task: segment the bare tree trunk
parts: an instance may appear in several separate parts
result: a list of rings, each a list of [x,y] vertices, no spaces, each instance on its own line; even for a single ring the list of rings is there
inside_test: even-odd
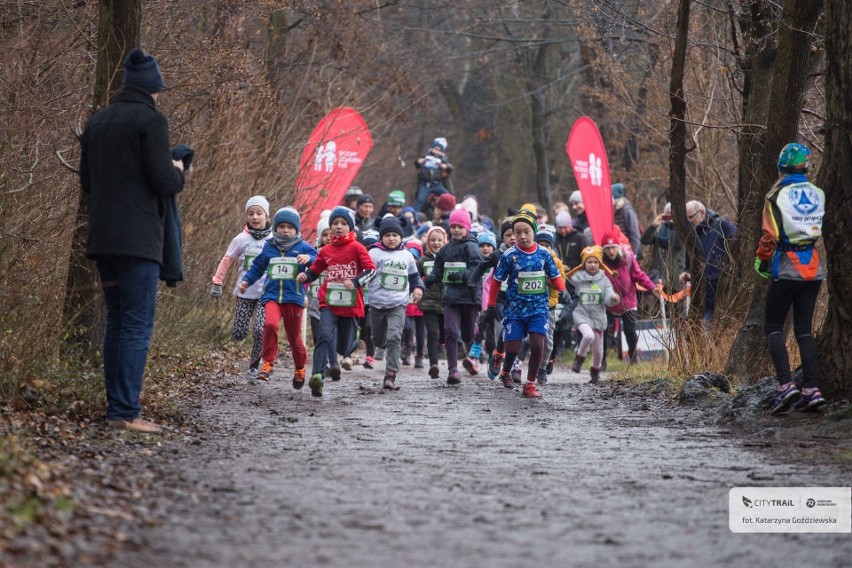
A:
[[[704,302],[703,281],[704,256],[697,236],[686,215],[686,146],[687,132],[685,120],[686,108],[683,87],[685,60],[687,46],[691,0],[679,0],[678,15],[670,84],[670,149],[668,198],[670,203],[677,234],[685,244],[690,260],[692,280],[693,304],[696,308],[701,308]],[[693,321],[701,317],[703,309],[694,309],[691,316]]]
[[[103,336],[103,305],[99,291],[99,278],[94,264],[86,258],[85,252],[87,239],[89,203],[88,196],[81,191],[79,197],[75,228],[73,233],[63,310],[63,316],[67,332],[66,345],[81,356],[93,357],[100,347]],[[142,0],[99,0],[98,48],[93,99],[93,112],[104,106],[120,87],[123,76],[123,59],[132,48],[141,45]]]
[[[782,23],[779,27],[777,53],[773,67],[769,107],[772,111],[772,120],[768,121],[762,152],[760,146],[750,149],[758,154],[750,156],[747,164],[752,168],[744,195],[745,203],[741,205],[742,216],[738,220],[741,229],[738,264],[744,284],[752,288],[752,296],[747,315],[729,354],[725,372],[744,378],[758,378],[768,366],[755,364],[759,360],[766,362],[766,342],[763,331],[763,323],[767,286],[752,270],[754,255],[761,232],[761,216],[764,196],[777,178],[776,162],[778,154],[785,144],[798,139],[798,127],[804,93],[810,68],[812,33],[822,11],[822,1],[800,2],[793,0],[784,0]]]
[[[530,92],[531,131],[532,145],[535,167],[535,181],[538,200],[545,209],[548,215],[552,215],[552,194],[550,184],[550,176],[547,152],[548,144],[545,98],[545,90],[550,79],[550,74],[548,70],[548,57],[549,49],[546,41],[548,37],[547,31],[550,27],[546,26],[544,34],[540,39],[544,41],[537,49],[529,75],[528,87]],[[550,3],[546,2],[542,18],[546,21],[551,17]]]
[[[828,312],[818,340],[821,354],[822,388],[830,396],[852,396],[852,293],[852,257],[849,253],[848,236],[852,230],[852,130],[852,45],[852,5],[846,0],[826,0],[825,30],[827,61],[826,95],[827,101],[827,119],[823,161],[817,181],[826,193],[826,212],[823,225],[824,240],[828,263],[827,281],[829,296]]]

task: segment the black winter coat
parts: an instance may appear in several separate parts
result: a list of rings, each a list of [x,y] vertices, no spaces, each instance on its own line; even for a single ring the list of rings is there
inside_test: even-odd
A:
[[[163,264],[167,201],[184,188],[184,174],[172,164],[167,120],[156,108],[153,98],[143,91],[133,88],[124,88],[112,100],[109,105],[91,117],[81,138],[80,180],[82,190],[90,195],[87,256],[93,258],[114,256],[147,259]]]
[[[427,277],[425,283],[427,287],[441,281],[445,263],[452,262],[464,262],[466,266],[461,279],[458,283],[444,283],[443,303],[451,305],[466,304],[481,305],[482,282],[473,280],[474,272],[483,259],[476,239],[469,233],[463,240],[457,240],[451,237],[447,244],[437,253],[432,273]]]

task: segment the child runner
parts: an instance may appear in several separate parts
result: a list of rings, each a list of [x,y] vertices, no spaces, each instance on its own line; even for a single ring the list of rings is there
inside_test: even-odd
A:
[[[640,285],[659,299],[660,292],[653,282],[641,268],[629,244],[621,244],[617,230],[605,232],[602,237],[603,257],[603,263],[615,274],[610,277],[614,290],[620,297],[620,302],[613,306],[608,308],[608,320],[621,317],[622,327],[628,346],[629,362],[635,362],[638,335],[636,330],[638,302],[636,285]],[[606,345],[604,345],[604,355],[602,365],[605,370],[606,352]]]
[[[365,359],[363,365],[364,369],[373,369],[375,362],[374,358],[375,352],[375,347],[372,341],[371,334],[371,329],[369,323],[369,287],[363,288],[364,306],[364,316],[358,319],[357,323],[360,339],[364,341],[365,347]],[[360,241],[368,250],[379,241],[379,231],[372,228],[361,233]],[[346,361],[342,361],[343,367],[346,368]]]
[[[406,321],[403,336],[401,359],[402,364],[408,366],[410,362],[411,351],[414,350],[415,354],[414,368],[423,368],[423,361],[426,331],[422,312],[418,303],[411,301],[408,305],[406,311]],[[412,255],[416,262],[423,256],[423,248],[416,238],[405,241],[405,247]]]
[[[312,339],[314,346],[318,342],[320,322],[319,299],[318,295],[320,286],[325,281],[325,274],[322,274],[319,278],[311,283],[307,290],[308,304],[308,314],[310,318]],[[321,216],[317,226],[317,237],[314,246],[318,251],[328,244],[330,236],[330,230],[328,218],[329,210],[325,210]],[[361,189],[354,186],[358,191]]]
[[[481,301],[481,287],[478,282],[472,282],[471,278],[475,270],[482,260],[476,240],[469,233],[471,222],[469,212],[458,208],[450,214],[449,223],[452,240],[437,253],[433,270],[426,280],[428,287],[440,281],[444,284],[443,297],[445,342],[448,364],[447,385],[458,385],[461,381],[458,366],[459,339],[469,344],[473,340],[476,321]],[[465,358],[465,366],[470,374],[475,374],[479,371],[469,358]]]
[[[580,299],[579,303],[574,311],[574,324],[582,336],[572,368],[573,373],[579,373],[591,345],[593,358],[590,371],[591,383],[598,383],[600,376],[600,367],[603,356],[603,335],[607,327],[606,307],[616,305],[620,300],[611,283],[603,271],[611,272],[602,263],[602,251],[599,246],[586,247],[581,253],[581,264],[570,271],[566,276],[573,285]]]
[[[487,310],[487,300],[491,282],[491,275],[499,260],[501,253],[496,250],[496,240],[493,233],[486,231],[476,237],[484,260],[474,273],[473,280],[482,282],[482,311],[478,316],[476,333],[474,341],[469,350],[468,357],[475,361],[482,362],[483,348],[483,342],[485,345],[485,353],[490,353],[496,348],[496,338],[502,331],[498,317],[489,317]]]
[[[537,398],[541,396],[536,387],[536,380],[544,353],[545,340],[548,330],[548,282],[558,290],[565,291],[564,282],[550,253],[536,244],[537,221],[534,213],[522,208],[511,220],[516,239],[516,245],[505,252],[493,274],[495,283],[507,282],[507,300],[504,308],[503,329],[505,348],[505,358],[500,376],[500,380],[506,388],[514,388],[510,372],[513,363],[521,348],[524,338],[529,334],[530,352],[527,380],[522,392],[523,396]],[[492,285],[489,292],[489,311],[495,311],[499,287]]]
[[[322,397],[326,363],[331,359],[329,374],[333,380],[340,380],[340,372],[335,345],[350,345],[354,342],[356,318],[364,317],[364,306],[361,288],[375,274],[375,266],[365,247],[357,241],[352,212],[347,208],[339,206],[333,209],[329,217],[331,231],[330,244],[321,250],[310,268],[296,277],[299,283],[311,282],[327,271],[327,278],[319,289],[320,311],[320,336],[314,350],[312,374],[309,384],[312,396]],[[336,334],[337,343],[333,342]]]
[[[414,258],[405,248],[402,242],[403,229],[399,219],[391,213],[382,218],[380,226],[380,241],[371,247],[369,254],[376,267],[375,275],[369,282],[371,305],[369,316],[373,342],[377,347],[386,349],[386,370],[383,383],[383,389],[396,390],[396,377],[399,370],[402,339],[410,293],[415,304],[422,298],[423,288]]]
[[[540,368],[537,379],[538,383],[543,385],[547,383],[547,375],[552,373],[555,361],[552,356],[554,345],[554,336],[556,324],[555,319],[555,309],[561,298],[567,302],[569,293],[565,290],[560,290],[549,284],[548,319],[548,332],[546,338],[543,361],[547,363]],[[563,263],[554,249],[555,237],[555,227],[544,225],[536,234],[536,243],[550,253],[564,282],[565,282],[565,272]]]
[[[434,284],[426,287],[424,294],[419,306],[424,315],[424,321],[427,333],[426,338],[427,350],[430,366],[428,373],[435,380],[439,377],[438,359],[440,348],[440,344],[444,342],[443,333],[443,284],[439,281]],[[426,235],[426,245],[423,257],[417,263],[420,275],[424,279],[432,273],[435,261],[435,256],[445,245],[447,241],[447,233],[442,227],[436,226],[429,229]]]
[[[222,296],[223,280],[231,264],[236,260],[239,268],[236,284],[233,293],[236,297],[232,334],[234,340],[241,341],[247,337],[252,316],[254,321],[248,377],[251,382],[256,379],[261,358],[264,320],[264,313],[261,301],[265,280],[261,279],[252,287],[244,292],[240,291],[239,284],[252,262],[262,251],[265,243],[272,235],[272,227],[269,218],[269,204],[265,197],[258,195],[250,198],[245,205],[246,224],[240,234],[233,238],[218,266],[212,278],[212,284],[209,294],[217,300]]]
[[[301,324],[305,303],[305,288],[296,281],[297,275],[303,274],[304,267],[312,263],[317,255],[317,250],[302,240],[300,233],[300,215],[293,207],[285,207],[276,212],[273,223],[274,233],[261,252],[254,260],[238,286],[243,293],[266,273],[267,277],[262,299],[265,315],[263,338],[262,366],[257,378],[267,382],[271,376],[274,362],[278,354],[278,337],[279,321],[283,318],[285,332],[293,354],[295,369],[292,385],[296,390],[304,386],[307,354],[301,335]]]

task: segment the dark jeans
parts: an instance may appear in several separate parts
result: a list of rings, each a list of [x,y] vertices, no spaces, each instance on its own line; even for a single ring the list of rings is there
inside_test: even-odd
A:
[[[356,331],[356,319],[349,317],[338,317],[328,308],[321,308],[318,340],[315,345],[314,350],[311,374],[324,373],[326,365],[337,366],[338,362],[336,352],[339,347],[353,344]]]
[[[429,195],[433,193],[440,195],[449,192],[440,182],[430,182],[418,179],[418,189],[413,206],[416,212],[422,212],[429,198]]]
[[[158,280],[161,266],[155,261],[124,257],[107,257],[98,259],[97,264],[107,308],[106,328],[103,358],[107,403],[106,418],[110,419],[133,420],[141,414],[142,406],[139,400],[150,341],[153,331]]]
[[[764,330],[769,344],[770,355],[776,370],[776,377],[781,385],[791,382],[789,360],[783,328],[788,312],[792,306],[794,334],[799,346],[803,370],[803,388],[818,388],[820,376],[818,347],[812,334],[812,319],[821,284],[819,280],[811,281],[775,280],[771,283],[766,297]]]
[[[719,279],[705,279],[705,309],[703,317],[705,328],[709,331],[712,327],[712,321],[714,317],[716,298],[716,294],[719,283]]]

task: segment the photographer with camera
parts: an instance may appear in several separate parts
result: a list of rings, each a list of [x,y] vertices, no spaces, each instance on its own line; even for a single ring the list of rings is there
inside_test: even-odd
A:
[[[651,225],[647,227],[641,236],[640,241],[642,245],[652,246],[652,260],[648,273],[649,278],[655,283],[662,280],[664,291],[668,294],[673,294],[683,289],[686,284],[678,278],[685,269],[685,252],[684,245],[676,234],[671,215],[671,203],[666,203],[663,212],[655,217]]]

